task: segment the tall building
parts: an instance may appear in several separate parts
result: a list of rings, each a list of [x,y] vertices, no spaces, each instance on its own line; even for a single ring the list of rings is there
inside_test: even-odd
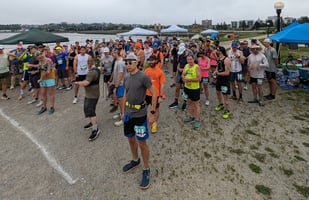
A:
[[[205,28],[212,28],[212,20],[206,19],[207,20],[202,20],[202,26]]]

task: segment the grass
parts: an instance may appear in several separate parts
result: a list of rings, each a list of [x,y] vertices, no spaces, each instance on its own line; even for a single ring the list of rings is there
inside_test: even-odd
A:
[[[304,129],[299,129],[299,133],[306,135],[309,135],[309,128],[302,128]]]
[[[264,163],[266,159],[266,154],[258,153],[256,153],[252,156],[260,162]]]
[[[300,186],[296,184],[294,184],[295,189],[296,187],[297,192],[301,194],[305,197],[309,197],[309,187],[304,186]]]
[[[255,187],[258,192],[265,195],[270,196],[271,194],[271,190],[272,192],[271,188],[268,187],[263,185],[256,185]]]
[[[295,158],[299,161],[303,161],[305,162],[308,161],[303,158],[299,156],[295,155],[294,158]]]
[[[309,147],[309,143],[304,142],[303,144],[305,147]]]
[[[258,166],[254,164],[250,164],[249,167],[252,171],[258,174],[260,174],[262,171],[262,169]]]
[[[294,174],[293,170],[291,169],[285,169],[283,166],[281,169],[285,175],[289,177]]]

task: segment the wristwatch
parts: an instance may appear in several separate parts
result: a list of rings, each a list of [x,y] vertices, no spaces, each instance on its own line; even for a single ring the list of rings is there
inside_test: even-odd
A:
[[[151,110],[150,113],[154,115],[156,112],[157,111]]]

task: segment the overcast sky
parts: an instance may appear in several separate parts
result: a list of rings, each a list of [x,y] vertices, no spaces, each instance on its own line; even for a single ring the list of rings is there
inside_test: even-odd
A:
[[[251,20],[261,19],[265,19],[269,16],[275,15],[274,4],[278,0],[151,0],[58,0],[49,0],[45,1],[33,0],[1,0],[0,24],[40,24],[64,22],[73,23],[82,23],[104,22],[134,24],[151,24],[160,23],[164,25],[177,24],[181,24],[186,25],[194,23],[195,19],[200,24],[202,19],[212,19],[214,24],[225,21],[227,24],[231,21],[245,19]],[[284,17],[293,17],[308,16],[309,0],[281,0],[285,3],[285,7],[282,13]]]

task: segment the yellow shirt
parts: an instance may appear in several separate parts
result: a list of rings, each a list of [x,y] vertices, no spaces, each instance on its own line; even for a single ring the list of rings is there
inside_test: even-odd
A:
[[[189,79],[194,78],[192,79],[197,78],[197,72],[196,72],[198,67],[197,63],[196,65],[195,63],[193,67],[188,66],[190,65],[188,64],[187,64],[184,69],[185,73],[185,78],[191,78]],[[200,88],[200,84],[199,81],[194,82],[186,83],[185,82],[185,87],[189,89],[198,89]]]

